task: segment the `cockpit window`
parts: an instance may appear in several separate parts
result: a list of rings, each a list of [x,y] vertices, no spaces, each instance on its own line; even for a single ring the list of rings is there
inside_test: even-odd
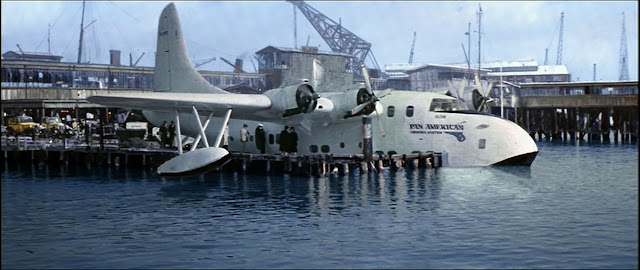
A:
[[[461,101],[457,99],[442,99],[434,98],[431,103],[430,107],[430,111],[457,111],[468,110],[467,106]]]

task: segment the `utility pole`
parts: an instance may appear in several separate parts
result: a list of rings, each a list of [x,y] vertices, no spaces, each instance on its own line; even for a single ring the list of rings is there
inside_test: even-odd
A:
[[[545,48],[545,52],[544,65],[548,65],[548,48]]]
[[[501,61],[500,68],[500,105],[501,103],[500,108],[501,118],[504,118],[504,103],[503,94],[504,90],[503,87],[503,83],[504,83],[502,75],[503,73],[502,63]],[[490,88],[489,91],[491,90]]]
[[[563,36],[564,16],[564,12],[562,12],[561,15],[560,29],[559,33],[559,37],[558,48],[556,65],[560,65],[562,64],[562,60],[563,40]]]
[[[593,67],[593,81],[596,81],[596,65],[594,62]]]
[[[83,41],[83,34],[84,28],[83,24],[84,20],[85,4],[85,0],[83,0],[82,16],[81,21],[80,31],[79,46],[78,52],[77,63],[80,64],[81,62],[82,49]]]
[[[619,66],[620,64],[620,74],[619,79],[620,81],[629,80],[628,66],[627,59],[627,49],[625,21],[624,11],[622,14],[623,18],[622,23],[622,32],[621,36],[620,55]]]

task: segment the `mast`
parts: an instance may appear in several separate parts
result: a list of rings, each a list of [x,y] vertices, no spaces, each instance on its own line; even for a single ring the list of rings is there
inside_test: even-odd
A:
[[[85,2],[85,0],[83,0],[82,16],[81,21],[80,32],[79,45],[77,61],[78,64],[81,63],[82,48],[83,40],[83,34],[84,28],[83,24],[84,20]]]
[[[480,77],[481,64],[481,24],[482,10],[480,4],[479,4],[478,19],[478,49],[478,75],[480,79],[481,75]]]
[[[48,33],[47,38],[48,46],[48,50],[49,54],[51,52],[50,49],[50,32],[51,26],[52,25],[48,24]]]
[[[467,56],[468,72],[468,76],[472,77],[471,74],[471,67],[470,63],[471,59],[470,49],[471,45],[470,46],[471,40],[471,29],[470,31],[471,24],[472,23],[468,22],[468,31],[464,34],[468,36],[468,45],[467,52],[468,50]]]

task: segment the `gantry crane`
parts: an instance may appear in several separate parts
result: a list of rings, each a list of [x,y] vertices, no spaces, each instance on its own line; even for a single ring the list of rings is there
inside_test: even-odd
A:
[[[333,51],[353,55],[355,58],[351,65],[351,71],[355,74],[361,75],[362,73],[360,66],[364,64],[365,59],[367,55],[371,54],[374,67],[379,70],[379,67],[371,51],[371,43],[367,42],[345,28],[342,27],[341,22],[336,22],[326,16],[306,3],[300,0],[291,1],[287,0],[301,11]]]

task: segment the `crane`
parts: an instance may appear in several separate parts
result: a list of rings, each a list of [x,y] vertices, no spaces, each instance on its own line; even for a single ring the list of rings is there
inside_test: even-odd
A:
[[[563,36],[564,16],[564,12],[561,12],[561,16],[560,27],[559,36],[558,49],[557,56],[556,65],[561,65],[562,63],[562,56]]]
[[[355,74],[362,75],[361,67],[367,55],[371,54],[374,67],[379,70],[379,67],[375,58],[371,52],[371,43],[364,40],[348,30],[342,27],[341,22],[336,22],[326,16],[303,1],[297,1],[287,0],[292,4],[298,8],[305,16],[333,51],[334,52],[346,53],[355,57],[354,61],[351,64],[351,71]]]
[[[204,59],[193,61],[193,64],[194,68],[197,68],[201,66],[216,60],[216,57],[214,57],[210,58]]]
[[[132,55],[130,52],[130,66],[136,66],[143,56],[144,56],[145,52],[143,52],[134,63],[132,59]]]
[[[236,63],[234,64],[222,57],[220,57],[221,60],[233,67],[234,67],[234,73],[246,73],[242,68],[243,63],[242,59],[236,59]]]
[[[416,32],[414,30],[413,40],[411,48],[410,55],[408,63],[411,64],[413,63],[413,59],[414,51],[416,36]]]

